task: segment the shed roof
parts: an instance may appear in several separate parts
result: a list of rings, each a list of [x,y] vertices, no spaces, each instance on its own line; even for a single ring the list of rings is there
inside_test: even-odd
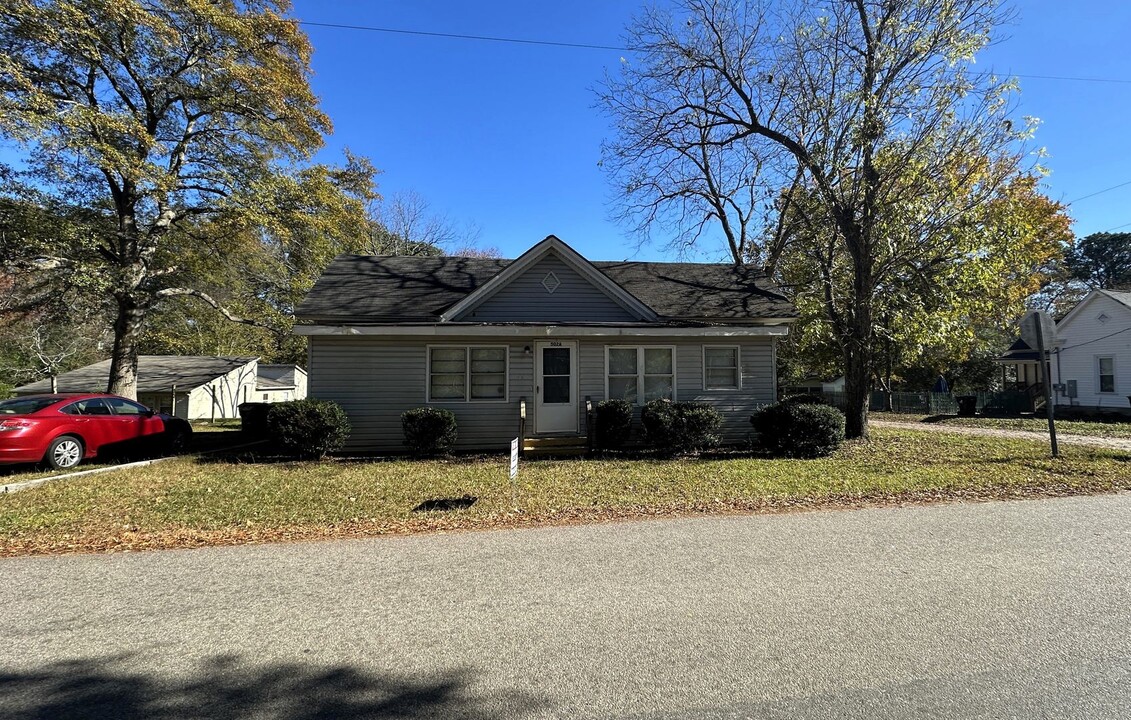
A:
[[[346,322],[358,324],[436,323],[444,312],[491,279],[510,264],[511,260],[453,257],[340,255],[332,262],[297,309],[296,316],[307,322]],[[797,318],[795,309],[761,270],[728,264],[626,262],[595,262],[591,265],[649,307],[665,321],[686,321],[745,322]]]
[[[178,391],[190,391],[253,361],[258,358],[251,357],[180,356],[144,355],[139,357],[137,389],[139,393],[171,392],[174,384]],[[108,384],[111,360],[105,360],[57,376],[57,385],[59,392],[105,392]],[[15,388],[17,394],[50,393],[50,380],[46,379]]]

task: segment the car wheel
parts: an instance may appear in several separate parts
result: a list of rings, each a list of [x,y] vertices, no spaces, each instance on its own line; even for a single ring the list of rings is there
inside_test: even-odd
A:
[[[74,436],[68,435],[62,435],[51,442],[47,450],[45,460],[49,466],[55,469],[69,469],[75,467],[81,462],[83,455],[83,446],[81,440]]]

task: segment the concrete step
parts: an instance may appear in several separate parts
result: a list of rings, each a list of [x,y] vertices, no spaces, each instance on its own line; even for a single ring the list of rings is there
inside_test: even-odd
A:
[[[523,447],[525,457],[559,457],[584,455],[587,451],[587,438],[583,437],[570,436],[570,437],[525,438]]]

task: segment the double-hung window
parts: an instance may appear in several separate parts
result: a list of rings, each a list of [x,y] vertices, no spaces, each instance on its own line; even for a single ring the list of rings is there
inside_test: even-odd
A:
[[[1115,360],[1113,356],[1097,357],[1098,393],[1115,393]]]
[[[433,402],[449,402],[505,400],[507,379],[507,346],[437,346],[429,348],[428,367],[428,401]]]
[[[741,389],[741,371],[739,361],[739,346],[704,346],[704,389],[734,390]]]
[[[607,397],[611,399],[624,399],[637,404],[642,404],[658,398],[674,399],[674,347],[608,347],[606,355],[607,381]]]

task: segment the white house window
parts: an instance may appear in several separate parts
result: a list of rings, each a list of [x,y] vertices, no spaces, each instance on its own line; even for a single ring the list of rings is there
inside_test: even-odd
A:
[[[741,378],[739,360],[739,348],[735,346],[704,346],[704,389],[715,389],[736,390],[741,388]]]
[[[503,346],[474,347],[429,347],[429,401],[504,400],[506,395],[507,361],[507,348]]]
[[[1115,393],[1115,366],[1114,357],[1110,356],[1097,358],[1098,381],[1098,391],[1101,393]]]
[[[674,347],[608,347],[606,357],[607,379],[607,397],[611,399],[624,399],[637,404],[642,404],[658,398],[674,399]]]

